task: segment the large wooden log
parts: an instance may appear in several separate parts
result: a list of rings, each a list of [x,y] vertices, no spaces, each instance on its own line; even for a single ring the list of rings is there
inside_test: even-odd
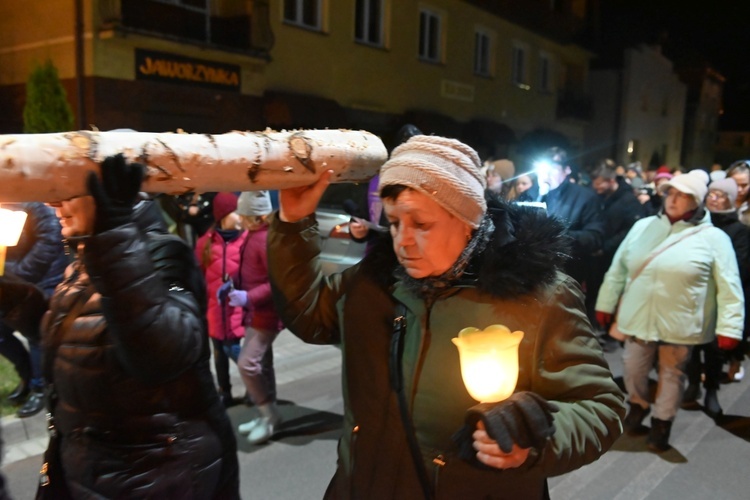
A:
[[[280,132],[267,130],[263,132],[231,132],[217,135],[174,133],[149,133],[122,131],[79,131],[49,134],[0,135],[0,202],[31,201],[55,202],[86,194],[85,179],[89,171],[98,171],[100,162],[107,156],[121,152],[131,160],[141,162],[148,167],[143,190],[152,193],[179,194],[189,192],[243,191],[286,188],[312,184],[324,170],[334,170],[333,182],[361,182],[373,177],[387,158],[387,152],[381,140],[370,132],[347,130],[303,130]]]

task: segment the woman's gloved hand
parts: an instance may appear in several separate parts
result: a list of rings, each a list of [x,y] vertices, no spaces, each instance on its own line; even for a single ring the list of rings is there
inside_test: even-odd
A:
[[[233,307],[245,307],[248,302],[248,295],[247,291],[243,290],[238,290],[234,289],[228,293],[229,305]]]
[[[145,167],[138,163],[127,161],[123,154],[106,157],[101,166],[101,178],[94,172],[90,172],[87,181],[88,189],[95,201],[96,207],[96,216],[93,233],[97,234],[123,225],[131,221],[133,206],[137,199],[145,173]]]
[[[717,338],[718,346],[721,350],[733,350],[738,346],[740,341],[737,339],[721,335],[722,334],[717,334]]]
[[[597,321],[601,327],[605,328],[611,324],[613,320],[613,314],[600,311],[595,311],[595,316]]]

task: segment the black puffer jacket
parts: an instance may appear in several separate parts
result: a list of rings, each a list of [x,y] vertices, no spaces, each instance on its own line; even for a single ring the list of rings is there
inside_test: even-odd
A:
[[[56,290],[43,324],[46,356],[53,356],[51,366],[58,399],[54,409],[55,423],[62,436],[62,460],[69,486],[76,498],[237,498],[239,483],[235,440],[231,425],[217,395],[209,365],[209,352],[205,313],[205,286],[190,249],[181,239],[165,233],[153,202],[145,202],[137,212],[136,221],[79,241],[79,258],[69,267],[66,278]],[[56,329],[91,284],[95,290],[68,329],[60,333]]]

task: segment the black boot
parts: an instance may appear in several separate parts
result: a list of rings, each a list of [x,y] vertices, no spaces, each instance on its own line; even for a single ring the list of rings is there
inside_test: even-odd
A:
[[[706,393],[704,401],[704,410],[706,414],[710,417],[715,420],[723,415],[723,411],[718,400],[718,391],[715,387],[706,389]]]
[[[17,416],[20,418],[26,418],[38,414],[45,406],[45,394],[43,390],[38,390],[34,389],[31,393],[29,397],[23,405],[17,412]]]
[[[700,383],[693,383],[691,382],[688,386],[683,395],[681,404],[681,408],[686,409],[699,409],[698,398],[700,397],[701,393]]]
[[[657,453],[661,453],[671,448],[668,441],[670,436],[672,421],[661,420],[653,417],[651,419],[651,428],[647,440],[647,446],[649,450]]]
[[[30,392],[30,388],[28,380],[21,379],[17,387],[7,397],[8,402],[15,406],[22,404],[26,399]]]
[[[631,435],[640,435],[644,434],[648,431],[646,427],[642,425],[642,421],[650,413],[650,408],[642,408],[639,404],[628,402],[629,409],[623,423],[623,427],[626,432]]]

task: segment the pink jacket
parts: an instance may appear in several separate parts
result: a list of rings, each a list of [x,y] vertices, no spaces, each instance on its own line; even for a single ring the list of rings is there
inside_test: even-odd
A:
[[[265,226],[257,230],[249,232],[241,259],[241,265],[238,276],[235,280],[235,288],[248,291],[248,299],[243,324],[251,326],[255,328],[279,331],[282,327],[272,300],[271,287],[268,275],[266,241],[269,227]]]
[[[248,237],[247,231],[240,232],[238,237],[230,241],[225,242],[221,235],[213,228],[199,238],[196,244],[195,251],[196,258],[204,273],[206,282],[208,303],[207,308],[207,315],[209,334],[212,338],[221,340],[242,339],[245,335],[245,329],[243,325],[243,307],[230,307],[228,303],[220,304],[217,298],[217,291],[224,282],[226,277],[238,276],[240,261],[240,251]],[[210,257],[208,267],[203,263],[203,254],[206,244],[210,244]]]

